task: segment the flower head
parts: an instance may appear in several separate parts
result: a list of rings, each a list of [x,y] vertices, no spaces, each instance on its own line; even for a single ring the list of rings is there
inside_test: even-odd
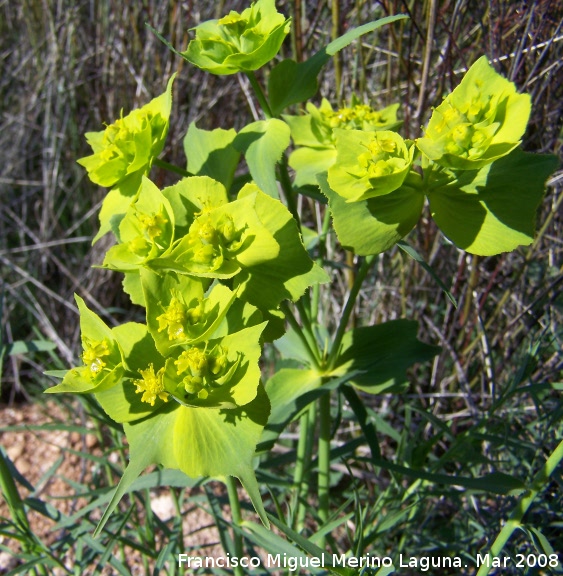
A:
[[[204,22],[195,28],[196,38],[189,43],[188,48],[182,55],[191,63],[214,74],[223,75],[231,74],[241,71],[246,72],[256,70],[274,58],[290,28],[290,21],[276,10],[274,0],[259,0],[239,14],[235,10],[218,20],[212,20]]]
[[[171,89],[173,78],[168,85],[166,92],[141,108],[134,110],[127,115],[123,115],[103,131],[86,133],[86,138],[93,151],[92,155],[84,157],[78,160],[79,164],[85,167],[91,180],[100,186],[109,187],[115,186],[127,176],[137,172],[148,173],[153,160],[162,150],[168,129],[171,104]]]
[[[336,130],[336,139],[337,161],[328,171],[328,181],[332,189],[349,202],[361,201],[378,196],[382,196],[400,188],[409,172],[413,161],[414,147],[407,144],[400,135],[391,131],[382,131],[370,132]]]
[[[481,57],[469,70],[459,85],[434,111],[425,132],[425,136],[417,140],[417,146],[428,158],[443,166],[454,169],[478,169],[507,154],[519,145],[527,124],[530,112],[530,95],[517,93],[515,85],[498,74],[489,64],[486,57]]]

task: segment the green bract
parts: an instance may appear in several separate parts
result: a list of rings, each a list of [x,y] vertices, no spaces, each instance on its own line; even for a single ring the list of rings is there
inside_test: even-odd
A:
[[[299,186],[308,185],[317,185],[316,175],[327,170],[334,162],[336,158],[335,140],[334,129],[373,131],[395,129],[400,123],[397,118],[398,103],[379,110],[375,110],[353,98],[350,106],[334,110],[328,100],[323,98],[319,109],[311,103],[306,104],[307,114],[297,116],[283,115],[284,119],[289,125],[291,129],[291,136],[297,148],[290,156],[289,164],[296,172],[295,184]]]
[[[487,59],[484,55],[474,63],[458,86],[434,111],[425,132],[425,136],[417,140],[417,146],[427,157],[443,166],[455,169],[478,169],[499,158],[508,154],[519,145],[526,128],[531,108],[531,99],[529,95],[517,93],[515,85],[501,76],[489,65]]]
[[[141,108],[136,109],[107,126],[103,131],[86,133],[86,138],[94,153],[77,161],[81,165],[85,167],[91,180],[100,186],[111,187],[122,181],[126,176],[139,172],[147,174],[153,160],[161,153],[168,130],[171,105],[171,91],[174,75],[168,83],[166,92]]]
[[[256,70],[274,58],[290,28],[290,21],[276,10],[274,0],[259,0],[240,14],[234,11],[219,20],[206,21],[195,27],[196,38],[189,43],[188,48],[182,55],[191,63],[206,71],[220,75],[234,74],[241,71],[247,72]]]
[[[349,202],[354,202],[385,195],[401,187],[411,168],[414,155],[414,146],[407,143],[396,132],[388,131],[367,132],[355,130],[347,130],[335,129],[337,155],[335,164],[328,169],[328,181],[332,189]]]

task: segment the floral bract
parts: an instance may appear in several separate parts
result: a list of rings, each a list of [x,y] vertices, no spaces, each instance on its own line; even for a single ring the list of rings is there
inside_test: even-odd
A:
[[[141,108],[134,110],[127,115],[120,118],[101,132],[92,132],[86,133],[86,138],[94,153],[77,161],[81,165],[85,167],[91,180],[100,186],[111,187],[119,183],[127,176],[136,172],[147,173],[151,166],[153,159],[159,155],[162,150],[168,130],[171,105],[171,89],[174,76],[168,83],[166,92]]]
[[[309,185],[318,185],[316,175],[327,170],[336,161],[335,134],[335,129],[372,131],[393,129],[399,126],[400,122],[397,118],[397,103],[380,110],[376,110],[354,98],[349,106],[334,110],[328,100],[324,98],[318,108],[311,103],[306,104],[307,114],[296,116],[284,115],[284,120],[290,125],[292,138],[297,148],[289,157],[289,164],[296,172],[296,178],[295,182],[298,186]]]
[[[337,154],[336,163],[328,169],[328,181],[333,190],[349,202],[360,201],[387,194],[401,187],[409,172],[413,161],[414,153],[414,146],[407,144],[397,132],[387,131],[368,132],[353,130],[349,130],[335,129]]]
[[[189,62],[209,72],[220,75],[233,74],[241,71],[247,72],[256,70],[274,58],[290,28],[290,21],[276,11],[274,0],[259,0],[240,14],[233,11],[221,19],[204,22],[195,28],[196,38],[190,42],[186,51],[182,54]]]
[[[455,169],[478,169],[499,158],[508,154],[518,146],[526,128],[531,108],[531,100],[529,94],[519,94],[514,84],[501,76],[489,65],[486,57],[481,57],[469,70],[459,85],[434,111],[425,132],[425,137],[417,139],[417,146],[428,158],[443,166]]]

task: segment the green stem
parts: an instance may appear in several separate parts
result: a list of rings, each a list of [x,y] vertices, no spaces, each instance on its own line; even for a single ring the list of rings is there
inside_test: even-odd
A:
[[[347,301],[343,310],[334,340],[330,352],[327,362],[328,369],[331,369],[338,356],[343,337],[346,331],[348,323],[354,308],[358,294],[372,264],[375,260],[376,255],[369,255],[363,260],[356,276]]]
[[[319,367],[319,352],[315,342],[310,342],[309,340],[310,336],[302,329],[286,301],[281,303],[280,308],[286,317],[291,327],[295,332],[301,341],[303,345],[311,366],[315,367]]]
[[[271,119],[273,117],[270,106],[262,89],[258,81],[254,72],[247,72],[246,75],[248,78],[257,98],[262,109],[267,119]]]
[[[279,180],[285,195],[287,206],[292,215],[296,221],[297,225],[300,226],[300,217],[295,199],[295,195],[289,174],[287,157],[286,157],[285,151],[279,163]]]
[[[243,521],[242,518],[239,499],[234,478],[231,476],[226,477],[226,483],[231,511],[232,518],[232,522],[239,527],[241,526]],[[244,554],[242,536],[239,530],[233,530],[233,538],[235,549],[235,554],[237,558],[242,558]],[[239,565],[234,571],[236,576],[244,576],[244,573]]]
[[[331,437],[330,392],[328,392],[319,399],[319,436],[318,459],[318,515],[322,524],[327,523],[329,518],[330,488],[330,451]],[[324,536],[320,539],[318,544],[320,548],[324,549],[326,545],[326,537]]]
[[[165,170],[172,172],[181,176],[185,177],[194,176],[190,172],[177,166],[158,158],[153,159],[153,165],[157,166]]]
[[[323,267],[323,260],[326,254],[326,241],[328,232],[330,225],[330,211],[327,206],[324,214],[321,233],[321,237],[319,239],[319,253],[316,262],[319,267]],[[320,284],[316,283],[313,287],[312,291],[311,314],[312,321],[318,321],[320,297]]]
[[[499,556],[513,532],[521,525],[523,517],[538,494],[544,487],[547,481],[563,459],[563,440],[562,440],[543,466],[535,476],[531,487],[525,494],[518,504],[513,510],[509,518],[493,543],[488,554],[489,560]],[[492,562],[482,564],[476,576],[487,576],[492,566],[487,566]]]
[[[309,464],[311,459],[312,445],[315,423],[315,403],[311,403],[308,410],[301,415],[299,424],[300,428],[300,434],[297,449],[297,454],[293,480],[294,494],[293,515],[294,519],[293,524],[294,528],[297,532],[301,532],[304,526],[306,507],[301,504],[306,498],[308,486],[306,480],[309,474]]]

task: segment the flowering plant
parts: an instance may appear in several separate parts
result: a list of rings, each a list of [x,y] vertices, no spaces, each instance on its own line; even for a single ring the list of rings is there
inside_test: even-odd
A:
[[[530,112],[529,98],[493,70],[484,57],[477,61],[454,91],[434,111],[422,138],[410,142],[398,134],[397,104],[378,111],[354,99],[349,107],[335,110],[324,98],[319,108],[309,102],[303,115],[281,114],[292,105],[306,100],[316,93],[316,77],[329,58],[356,39],[401,15],[352,29],[304,63],[284,60],[271,72],[267,96],[254,76],[250,76],[265,117],[240,129],[206,131],[190,125],[184,143],[190,175],[161,190],[149,177],[152,163],[162,151],[170,117],[172,78],[164,94],[98,133],[86,134],[95,154],[80,160],[93,182],[110,188],[100,212],[100,235],[111,231],[116,239],[101,266],[125,274],[124,288],[134,303],[144,307],[144,323],[131,322],[111,328],[77,296],[83,349],[80,365],[70,369],[50,392],[92,393],[110,418],[123,425],[130,445],[130,462],[98,529],[102,527],[123,493],[150,463],[178,469],[190,476],[239,477],[264,523],[268,523],[254,471],[254,454],[272,444],[286,425],[318,398],[323,435],[318,450],[330,450],[330,393],[344,390],[362,422],[366,422],[361,402],[348,385],[372,394],[402,391],[408,386],[406,368],[432,358],[438,348],[418,341],[415,322],[403,320],[349,329],[348,324],[357,296],[376,256],[406,236],[419,221],[426,197],[438,226],[455,245],[474,254],[496,254],[533,242],[535,210],[543,195],[545,179],[555,166],[553,157],[527,154],[518,149]],[[259,0],[245,11],[199,25],[184,57],[194,64],[215,74],[249,73],[274,59],[289,28],[289,20],[277,12],[273,0]],[[319,291],[331,278],[322,246],[330,225],[330,215],[340,244],[359,257],[359,272],[333,332],[321,321]],[[318,201],[318,211],[325,211],[323,233],[315,234],[302,223],[296,196],[304,192]],[[285,364],[264,382],[259,364],[264,343],[274,342]],[[328,522],[329,469],[319,469],[320,519]],[[250,181],[234,193],[231,185],[241,156],[245,159]],[[286,155],[292,139],[296,149],[288,159],[296,174],[293,182]]]

